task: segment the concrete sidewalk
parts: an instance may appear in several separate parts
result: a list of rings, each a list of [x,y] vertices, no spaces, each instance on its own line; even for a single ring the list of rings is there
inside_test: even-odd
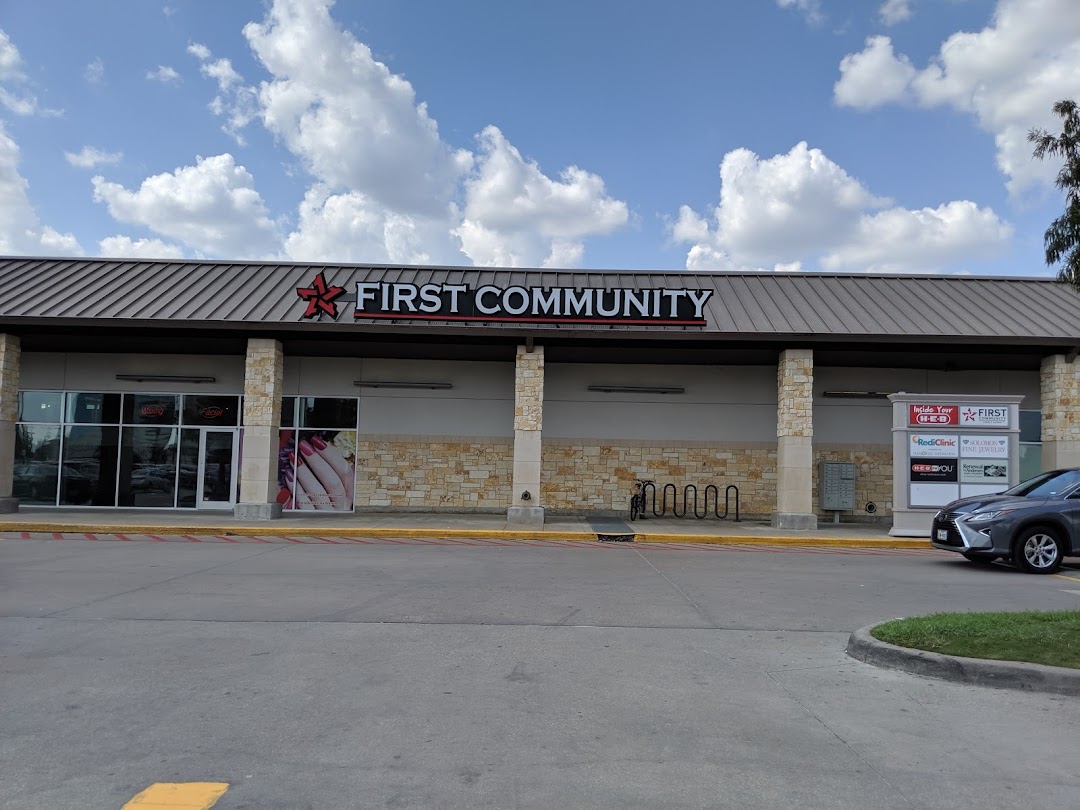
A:
[[[613,518],[590,518],[582,516],[550,516],[543,529],[529,529],[508,525],[504,515],[432,513],[290,513],[277,520],[261,523],[237,519],[229,512],[25,509],[0,521],[0,532],[22,532],[174,534],[209,534],[271,536],[346,536],[529,539],[568,540],[613,540],[719,544],[912,548],[929,548],[929,540],[890,537],[888,523],[824,523],[817,531],[776,530],[763,520],[705,520],[668,518],[639,520],[632,523]]]

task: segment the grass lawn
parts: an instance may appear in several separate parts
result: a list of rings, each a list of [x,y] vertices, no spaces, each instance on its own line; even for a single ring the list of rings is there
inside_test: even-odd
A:
[[[1080,611],[964,613],[942,613],[890,621],[873,628],[871,634],[879,640],[901,646],[955,656],[1036,663],[1063,667],[1080,668]]]

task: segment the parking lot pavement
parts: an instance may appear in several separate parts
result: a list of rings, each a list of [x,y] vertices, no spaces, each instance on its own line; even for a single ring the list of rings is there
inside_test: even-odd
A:
[[[1080,784],[1075,764],[1080,700],[940,683],[855,662],[842,653],[849,631],[877,620],[938,610],[1080,608],[1080,582],[970,566],[946,553],[518,543],[505,545],[224,543],[31,540],[0,542],[0,715],[5,718],[0,750],[3,808],[116,808],[154,782],[222,782],[230,786],[215,808],[466,807],[991,807],[1072,806]]]

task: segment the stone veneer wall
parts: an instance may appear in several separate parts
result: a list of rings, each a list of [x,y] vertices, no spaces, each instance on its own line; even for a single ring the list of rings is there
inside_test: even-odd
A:
[[[252,338],[247,341],[243,411],[243,447],[240,484],[240,504],[272,504],[276,493],[278,461],[277,457],[283,371],[283,354],[280,342],[274,339]]]
[[[820,510],[819,488],[820,466],[821,461],[854,462],[856,466],[856,510],[841,513],[841,520],[864,519],[868,520],[891,516],[893,495],[893,454],[891,444],[870,444],[855,446],[839,444],[813,446],[814,472],[813,495],[814,510],[820,517],[832,519],[833,513]],[[870,516],[865,510],[865,505],[872,500],[877,506],[877,512]]]
[[[12,463],[15,453],[15,427],[18,416],[18,395],[20,374],[21,342],[19,337],[8,334],[0,334],[0,457],[6,461],[0,465],[0,499],[8,499],[13,493],[13,467]],[[0,502],[0,512],[13,511],[16,507],[15,502]]]
[[[740,489],[740,508],[743,515],[768,515],[775,510],[776,448],[772,443],[750,443],[621,440],[545,439],[543,443],[541,483],[544,504],[547,509],[627,512],[635,478],[652,478],[660,490],[664,484],[673,483],[679,488],[680,498],[684,484],[696,484],[703,499],[705,485],[713,483],[722,488],[735,483]]]
[[[510,501],[513,465],[513,440],[507,437],[396,436],[359,434],[356,457],[357,473],[355,503],[358,510],[374,508],[444,509],[487,509],[504,511]]]
[[[1064,355],[1055,355],[1044,358],[1041,365],[1040,386],[1042,409],[1041,431],[1043,441],[1080,441],[1080,361],[1069,362]]]

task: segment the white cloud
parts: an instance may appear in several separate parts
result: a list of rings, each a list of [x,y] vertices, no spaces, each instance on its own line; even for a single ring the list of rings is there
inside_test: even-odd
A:
[[[910,4],[910,0],[886,0],[879,9],[879,17],[882,23],[887,26],[891,26],[907,20],[912,16]]]
[[[1058,169],[1051,161],[1033,161],[1026,134],[1031,127],[1053,127],[1052,104],[1059,99],[1075,97],[1080,86],[1080,4],[1074,0],[999,0],[991,24],[977,33],[959,32],[949,37],[926,67],[915,71],[906,55],[894,55],[890,39],[882,37],[871,38],[862,52],[845,56],[841,63],[841,77],[833,90],[837,103],[862,109],[905,100],[925,107],[946,106],[973,115],[979,127],[993,135],[997,149],[997,163],[1011,192],[1018,192],[1037,183],[1049,183]]]
[[[776,0],[779,7],[784,8],[793,8],[802,13],[808,22],[814,25],[820,24],[825,20],[821,10],[821,4],[820,0]]]
[[[52,116],[61,115],[60,111],[40,107],[37,97],[24,89],[27,79],[21,68],[22,60],[17,48],[4,31],[0,28],[0,104],[15,114],[20,116],[39,115]],[[18,86],[18,91],[14,90],[4,84]]]
[[[906,56],[896,57],[890,38],[886,36],[873,36],[866,40],[864,51],[844,56],[840,64],[840,78],[834,86],[834,99],[838,104],[863,109],[868,109],[890,102],[908,100],[910,85],[917,72]]]
[[[0,255],[82,255],[82,250],[72,234],[62,234],[50,227],[42,225],[29,200],[28,193],[29,183],[18,173],[19,149],[0,123]]]
[[[159,234],[184,243],[202,255],[235,258],[262,258],[272,254],[279,243],[276,225],[268,216],[264,202],[254,187],[254,179],[244,167],[236,164],[232,156],[228,153],[208,158],[198,157],[196,164],[146,178],[136,192],[98,176],[92,179],[95,200],[107,203],[110,214],[119,221],[141,225]]]
[[[878,272],[912,272],[939,271],[1000,253],[1011,237],[1012,229],[991,210],[967,201],[953,201],[935,209],[907,210],[871,193],[819,150],[800,142],[787,153],[764,160],[744,148],[726,154],[720,168],[720,202],[708,220],[685,205],[669,228],[672,241],[690,244],[686,268],[694,270],[741,269],[770,269],[790,271],[810,262],[826,268]]]
[[[146,79],[163,83],[180,83],[182,79],[179,73],[171,66],[159,65],[156,70],[146,72]]]
[[[88,83],[98,84],[104,81],[105,68],[102,59],[99,57],[88,63],[84,71],[84,77]]]
[[[373,58],[370,49],[336,24],[329,15],[330,0],[278,0],[271,8],[265,22],[245,25],[244,33],[260,61],[274,78],[262,83],[258,91],[263,124],[295,153],[318,180],[336,189],[357,190],[395,211],[443,215],[461,175],[471,167],[468,153],[453,151],[440,139],[436,123],[428,116],[425,104],[417,103],[412,85]]]
[[[479,135],[480,153],[475,170],[465,184],[466,201],[463,222],[456,231],[462,242],[462,250],[478,265],[527,266],[568,266],[579,262],[583,253],[582,238],[610,233],[626,224],[629,215],[626,204],[608,196],[602,178],[574,166],[564,169],[558,182],[546,176],[535,162],[526,162],[495,126],[489,126]]]
[[[393,212],[357,191],[331,195],[324,186],[316,184],[306,194],[300,206],[298,227],[285,240],[284,253],[291,260],[304,261],[386,262],[408,264],[460,264],[463,257],[451,240],[446,218],[430,219]]]
[[[90,146],[84,146],[78,153],[64,152],[65,159],[73,166],[81,168],[92,168],[101,165],[118,163],[123,157],[122,153],[108,153]]]
[[[184,253],[178,246],[155,239],[140,239],[134,240],[127,236],[120,235],[103,238],[99,243],[98,256],[114,258],[165,259],[184,259]]]
[[[4,30],[0,29],[0,81],[20,80],[24,78],[21,68],[22,60],[18,50]]]
[[[247,145],[241,131],[257,116],[257,98],[254,88],[247,86],[227,58],[213,59],[210,51],[205,45],[198,43],[191,43],[186,50],[200,60],[200,72],[205,76],[215,80],[218,86],[218,95],[213,98],[208,106],[214,114],[226,118],[222,130],[230,135],[240,146]]]

